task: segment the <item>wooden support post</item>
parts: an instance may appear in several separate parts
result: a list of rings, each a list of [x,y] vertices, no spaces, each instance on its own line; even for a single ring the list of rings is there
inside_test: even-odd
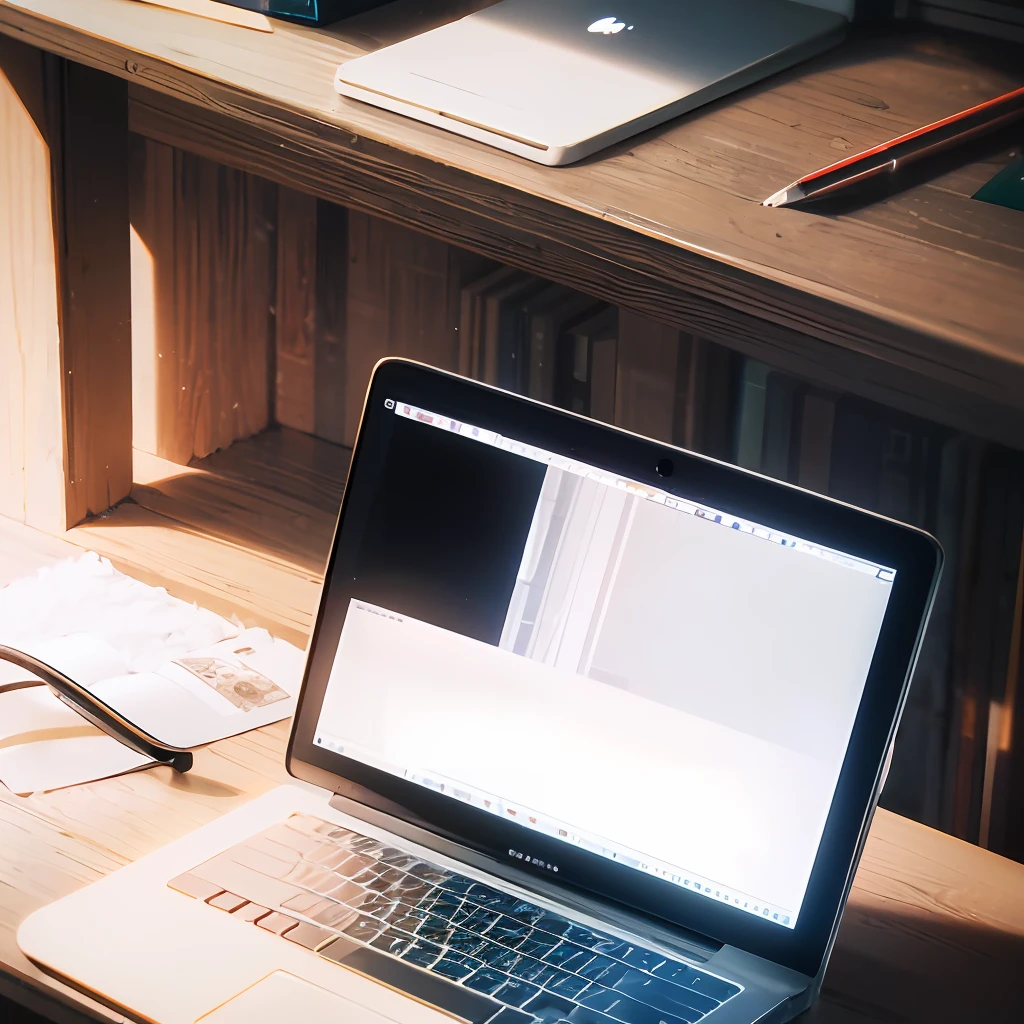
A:
[[[129,493],[132,480],[131,417],[131,328],[127,153],[127,88],[119,79],[55,57],[8,38],[0,39],[0,514],[55,533],[111,506]]]

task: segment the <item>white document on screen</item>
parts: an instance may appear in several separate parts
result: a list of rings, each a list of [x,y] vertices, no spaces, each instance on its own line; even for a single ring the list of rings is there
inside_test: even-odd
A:
[[[442,777],[465,785],[465,791],[495,794],[508,806],[525,807],[668,864],[711,878],[794,912],[799,907],[833,793],[837,765],[609,685],[353,599],[348,612],[317,729],[317,740],[405,777]]]

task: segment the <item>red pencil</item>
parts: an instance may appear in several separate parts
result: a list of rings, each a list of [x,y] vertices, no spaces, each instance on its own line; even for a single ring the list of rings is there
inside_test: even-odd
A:
[[[777,207],[803,203],[855,187],[865,181],[896,172],[912,163],[997,129],[1024,115],[1024,86],[830,165],[801,178],[777,192],[764,201],[763,206]]]

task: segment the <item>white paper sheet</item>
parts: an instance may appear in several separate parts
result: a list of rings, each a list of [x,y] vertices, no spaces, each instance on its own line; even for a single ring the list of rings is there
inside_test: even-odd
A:
[[[60,788],[136,770],[153,762],[104,734],[54,697],[45,686],[37,686],[0,694],[0,778],[11,791],[19,795]]]
[[[260,629],[242,630],[237,624],[118,573],[106,560],[90,553],[52,565],[0,590],[0,643],[26,651],[88,688],[155,737],[174,746],[195,747],[291,716],[304,667],[304,652]],[[20,795],[97,780],[152,764],[148,760],[92,726],[42,686],[3,691],[4,685],[31,677],[28,672],[0,662],[0,781]]]

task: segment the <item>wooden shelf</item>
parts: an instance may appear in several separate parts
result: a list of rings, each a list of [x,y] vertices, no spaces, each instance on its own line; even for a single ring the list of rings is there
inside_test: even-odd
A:
[[[968,199],[992,169],[983,160],[858,211],[829,216],[760,207],[761,199],[801,173],[1021,83],[1019,51],[992,42],[954,41],[931,30],[856,38],[830,54],[568,168],[543,168],[418,123],[336,96],[331,85],[337,63],[468,9],[473,3],[440,4],[425,16],[417,3],[401,2],[321,31],[278,23],[270,35],[116,0],[0,0],[0,32],[129,80],[133,131],[357,209],[366,210],[734,347],[782,368],[989,437],[1019,445],[1024,437],[1024,344],[1014,303],[1024,263],[1018,214]]]

